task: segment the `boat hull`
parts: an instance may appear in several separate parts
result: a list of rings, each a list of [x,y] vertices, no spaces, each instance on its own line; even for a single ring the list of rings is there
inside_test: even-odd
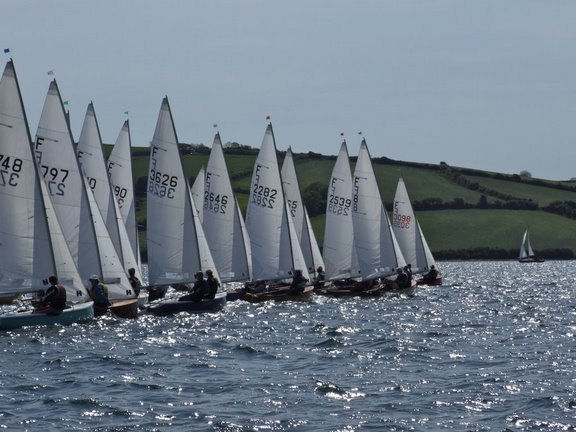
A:
[[[226,293],[218,293],[214,299],[204,299],[200,302],[184,301],[167,301],[151,307],[147,310],[154,315],[161,316],[171,315],[182,312],[193,313],[202,313],[217,312],[223,309],[226,303]]]
[[[382,285],[382,293],[387,294],[413,296],[416,294],[418,285],[416,281],[413,278],[411,281],[411,286],[407,287],[400,288],[395,281],[388,281]]]
[[[353,284],[348,284],[344,285],[340,284],[331,284],[319,290],[315,291],[317,294],[322,295],[334,297],[376,297],[382,294],[382,287],[379,285],[368,288],[368,289],[357,283]]]
[[[269,301],[307,301],[311,299],[314,289],[312,286],[305,287],[303,292],[299,293],[294,293],[290,292],[290,285],[281,285],[283,286],[270,287],[263,291],[262,292],[254,293],[244,291],[232,292],[228,294],[232,299],[243,300],[254,303]]]
[[[417,281],[417,285],[424,286],[422,285],[435,286],[441,286],[443,283],[443,278],[444,277],[440,276],[433,280],[418,279]]]
[[[520,258],[519,257],[518,262],[523,263],[541,263],[546,261],[542,258],[536,257],[527,257],[525,258]]]
[[[6,295],[0,296],[0,304],[10,304],[20,296],[19,294],[14,294],[12,295]]]
[[[121,318],[134,319],[138,317],[139,305],[139,299],[135,298],[115,302],[109,307],[113,314]]]
[[[32,311],[11,314],[0,317],[0,330],[7,330],[19,328],[27,326],[39,326],[59,324],[62,325],[70,325],[74,323],[86,322],[92,320],[94,316],[93,306],[93,302],[88,302],[74,305],[64,310],[61,314],[55,315],[51,315],[43,313],[36,313]]]

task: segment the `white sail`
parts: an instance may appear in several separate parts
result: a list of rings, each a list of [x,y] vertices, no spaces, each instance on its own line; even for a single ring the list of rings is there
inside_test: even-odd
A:
[[[282,166],[281,175],[289,213],[292,218],[309,274],[315,274],[317,267],[320,266],[325,267],[319,251],[315,236],[310,226],[310,222],[301,195],[291,149],[289,148],[287,152]]]
[[[141,262],[139,246],[138,230],[136,220],[136,211],[131,151],[131,142],[129,122],[126,119],[118,136],[113,149],[108,159],[107,168],[110,181],[126,231],[132,249],[132,253],[135,257],[137,261],[137,273],[141,267]]]
[[[520,259],[528,257],[526,246],[526,241],[528,233],[528,230],[526,230],[523,236],[522,241],[520,248],[519,257]]]
[[[120,262],[113,265],[121,264],[125,269],[132,268],[138,269],[138,263],[130,244],[129,238],[118,207],[107,172],[106,165],[99,128],[93,104],[91,102],[88,106],[77,148],[78,159],[87,181],[88,188],[91,189],[94,198],[110,239]],[[136,275],[141,278],[139,268]],[[104,272],[106,267],[102,262]],[[99,239],[99,244],[103,242]]]
[[[347,147],[345,140],[341,146],[336,162],[333,168],[328,190],[323,248],[323,254],[325,265],[326,278],[332,280],[359,276],[358,266],[354,244],[354,235],[352,215],[352,178]]]
[[[399,266],[404,265],[404,260],[390,225],[388,217],[384,208],[373,169],[369,152],[364,139],[361,144],[354,174],[353,189],[353,204],[352,208],[355,244],[360,268],[363,280],[372,279],[383,275],[390,274]]]
[[[248,274],[248,280],[253,280],[252,265],[252,255],[249,235],[246,226],[239,204],[237,199],[235,199],[236,209],[237,218],[235,219],[235,223],[238,227],[234,226],[235,234],[234,253],[235,255],[244,252],[246,255]],[[238,238],[241,233],[241,239],[242,243],[236,241]]]
[[[528,256],[533,256],[535,255],[533,250],[531,246],[528,230],[526,232],[526,240],[527,250]]]
[[[403,256],[407,263],[411,264],[413,273],[426,271],[434,262],[430,251],[426,243],[411,204],[405,184],[402,177],[399,178],[393,205],[393,220],[392,224],[395,235],[402,251]]]
[[[305,265],[292,221],[288,215],[277,158],[272,126],[268,124],[253,172],[246,220],[246,224],[250,239],[254,280],[274,280],[292,278],[294,270],[301,270],[304,277],[308,277]]]
[[[40,173],[43,177],[52,200],[52,204],[73,258],[83,281],[87,281],[92,274],[99,274],[101,270],[100,258],[98,251],[96,237],[88,200],[74,147],[73,141],[56,81],[52,80],[43,108],[39,123],[34,146],[35,156],[40,168]]]
[[[216,133],[204,177],[205,181],[202,189],[204,216],[203,226],[215,264],[224,282],[233,281],[249,281],[250,275],[248,252],[245,247],[245,242],[242,224],[242,217],[236,204],[224,156],[220,135]]]
[[[205,173],[205,169],[203,165],[197,175],[191,189],[191,195],[199,218],[201,222],[203,222],[204,214],[204,193]]]
[[[194,273],[211,269],[217,274],[191,195],[187,180],[185,176],[178,147],[178,141],[167,97],[163,99],[151,145],[147,199],[147,226],[149,279],[150,285],[158,285],[190,282],[194,280]]]
[[[30,134],[13,63],[8,61],[0,81],[0,293],[10,293],[35,291],[45,287],[48,275],[55,274],[66,288],[69,302],[79,302],[87,299],[86,292],[83,286],[52,210],[49,196],[42,188],[44,184],[39,178],[32,151]]]

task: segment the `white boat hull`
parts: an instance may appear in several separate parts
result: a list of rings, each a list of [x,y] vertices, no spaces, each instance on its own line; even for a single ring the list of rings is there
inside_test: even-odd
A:
[[[94,316],[93,307],[93,301],[84,303],[76,304],[66,309],[59,315],[51,315],[43,313],[37,313],[32,311],[28,311],[0,316],[0,330],[9,330],[27,326],[38,326],[59,324],[62,325],[70,325],[79,322],[84,322],[92,320]]]

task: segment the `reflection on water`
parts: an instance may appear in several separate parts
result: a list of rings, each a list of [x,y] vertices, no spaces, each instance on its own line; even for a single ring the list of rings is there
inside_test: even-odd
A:
[[[133,322],[108,316],[88,324],[61,327],[25,329],[0,334],[0,426],[9,430],[207,430],[230,431],[258,430],[331,431],[377,430],[574,430],[576,410],[574,349],[576,336],[574,286],[576,271],[574,262],[549,262],[542,264],[521,264],[513,262],[444,263],[446,287],[422,288],[414,298],[340,299],[317,297],[310,303],[229,303],[224,312],[214,315],[161,317],[144,316]]]

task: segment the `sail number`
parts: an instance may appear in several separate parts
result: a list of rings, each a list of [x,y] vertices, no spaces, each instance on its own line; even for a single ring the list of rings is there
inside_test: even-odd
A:
[[[117,185],[113,187],[113,191],[115,196],[116,196],[119,209],[120,208],[122,208],[125,201],[125,199],[127,195],[127,188],[121,187]]]
[[[405,229],[409,229],[412,221],[412,217],[411,216],[402,214],[394,213],[393,216],[393,226],[398,228]]]
[[[333,214],[340,215],[348,216],[350,213],[350,209],[352,202],[352,200],[348,198],[342,197],[332,194],[330,194],[328,198],[328,212]]]
[[[50,195],[64,196],[66,186],[65,182],[69,175],[69,170],[65,169],[61,169],[45,165],[41,165],[42,174],[46,182]]]
[[[266,208],[274,208],[274,206],[277,194],[277,189],[275,189],[256,184],[255,184],[252,191],[252,203]]]
[[[296,214],[298,206],[298,201],[288,200],[287,199],[288,209],[290,212],[292,218],[296,217]]]
[[[18,185],[18,181],[22,167],[22,160],[18,158],[13,158],[0,154],[0,186],[10,186],[15,187]]]
[[[178,184],[178,177],[163,173],[151,168],[149,178],[148,192],[159,197],[164,198],[174,199],[175,195],[175,189]]]
[[[204,193],[204,209],[211,212],[219,214],[225,214],[227,209],[228,196],[223,194],[216,194],[212,192],[206,191]]]

